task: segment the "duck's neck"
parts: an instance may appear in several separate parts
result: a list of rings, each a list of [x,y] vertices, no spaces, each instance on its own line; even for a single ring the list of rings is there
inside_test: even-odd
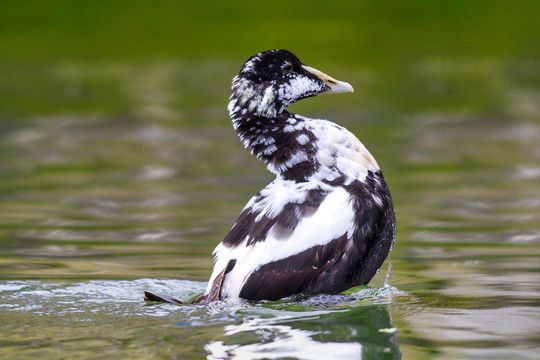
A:
[[[318,166],[314,160],[316,150],[314,145],[316,138],[305,126],[306,118],[284,111],[278,113],[274,116],[269,117],[258,115],[247,108],[238,105],[236,100],[232,99],[229,104],[229,114],[233,122],[233,126],[245,147],[250,149],[252,153],[266,163],[268,170],[289,180],[300,181],[306,181],[311,175],[317,171]]]

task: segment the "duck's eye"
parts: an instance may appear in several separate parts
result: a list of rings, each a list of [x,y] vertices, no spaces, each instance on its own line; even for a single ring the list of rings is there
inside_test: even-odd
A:
[[[288,63],[287,63],[282,67],[283,73],[288,73],[292,71],[293,69],[292,65]]]

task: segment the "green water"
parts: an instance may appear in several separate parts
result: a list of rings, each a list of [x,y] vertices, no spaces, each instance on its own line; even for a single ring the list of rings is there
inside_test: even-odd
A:
[[[540,352],[540,25],[537,3],[477,2],[359,2],[347,5],[324,2],[278,2],[273,6],[241,2],[184,4],[133,2],[4,2],[0,6],[0,359],[272,358],[331,359],[535,359]],[[307,99],[291,108],[302,115],[331,119],[353,131],[373,153],[384,172],[393,195],[398,222],[397,241],[391,254],[390,286],[384,286],[388,261],[367,288],[345,296],[297,297],[269,303],[232,302],[201,306],[144,305],[142,290],[153,290],[184,298],[204,290],[213,265],[211,254],[249,198],[273,178],[262,165],[243,148],[228,121],[226,108],[231,80],[250,54],[271,48],[289,48],[305,62],[353,85],[356,93]]]

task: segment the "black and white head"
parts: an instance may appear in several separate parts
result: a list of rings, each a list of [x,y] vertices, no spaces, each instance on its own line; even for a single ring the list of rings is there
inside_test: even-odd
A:
[[[345,82],[339,81],[315,69],[305,65],[293,54],[286,50],[269,50],[250,57],[243,66],[239,74],[234,78],[232,88],[233,92],[229,106],[229,111],[232,117],[243,111],[242,115],[248,112],[253,115],[271,118],[282,112],[290,105],[298,100],[320,94],[353,92],[352,86]]]

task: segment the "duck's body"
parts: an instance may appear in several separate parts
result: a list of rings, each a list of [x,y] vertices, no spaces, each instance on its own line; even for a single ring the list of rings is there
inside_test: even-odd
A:
[[[335,294],[352,287],[368,283],[382,264],[394,242],[395,226],[394,208],[388,188],[376,161],[359,140],[345,128],[325,120],[311,119],[285,111],[286,107],[300,99],[322,93],[351,92],[352,87],[304,65],[291,53],[285,50],[274,50],[257,54],[248,60],[233,81],[233,92],[228,109],[234,127],[245,146],[260,159],[267,163],[268,170],[277,175],[276,179],[253,197],[240,214],[229,233],[214,251],[216,263],[205,294],[195,301],[204,302],[237,297],[255,300],[274,300],[297,293],[312,294],[326,293]]]

